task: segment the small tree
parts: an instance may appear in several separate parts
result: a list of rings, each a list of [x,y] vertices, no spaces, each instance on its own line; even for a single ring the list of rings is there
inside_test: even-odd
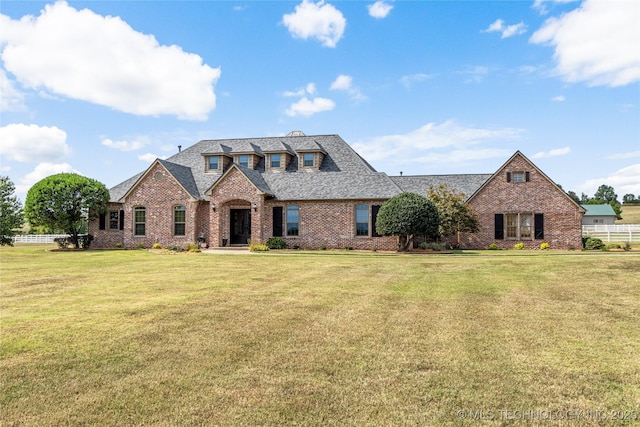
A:
[[[109,200],[109,192],[103,184],[93,179],[71,173],[63,173],[47,177],[34,185],[28,192],[25,205],[25,213],[28,221],[34,226],[46,226],[52,229],[61,229],[68,233],[72,242],[76,248],[80,247],[78,236],[85,222],[96,217],[99,213],[104,211]]]
[[[0,178],[0,246],[8,245],[13,247],[13,237],[16,233],[16,229],[21,228],[24,222],[24,213],[20,202],[14,194],[15,187],[12,181],[8,177],[4,176]]]
[[[428,238],[435,239],[438,235],[439,219],[438,212],[434,204],[427,198],[419,194],[406,192],[393,197],[385,202],[381,207],[378,213],[376,224],[376,230],[379,234],[399,236],[399,242],[398,249],[401,251],[407,251],[413,240],[413,235],[424,235]]]
[[[465,201],[465,197],[463,193],[455,191],[444,184],[441,184],[436,187],[430,187],[427,192],[428,197],[433,203],[437,209],[440,218],[439,233],[442,236],[449,236],[456,235],[459,244],[459,233],[463,232],[476,233],[479,229],[479,223],[476,215],[472,212],[471,208]]]

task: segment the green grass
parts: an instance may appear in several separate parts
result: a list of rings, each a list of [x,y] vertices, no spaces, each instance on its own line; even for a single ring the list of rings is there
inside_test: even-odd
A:
[[[46,252],[42,246],[0,248],[1,379],[0,408],[3,425],[470,425],[476,423],[458,416],[458,411],[483,410],[487,425],[508,423],[498,411],[623,411],[640,416],[640,255],[635,253],[597,253],[541,251],[483,251],[446,255],[406,255],[326,251],[312,253],[277,251],[245,255],[180,254],[165,255],[142,251]],[[602,420],[583,419],[578,424],[602,425]]]
[[[623,205],[621,215],[623,220],[617,220],[616,223],[619,224],[640,224],[640,205]]]

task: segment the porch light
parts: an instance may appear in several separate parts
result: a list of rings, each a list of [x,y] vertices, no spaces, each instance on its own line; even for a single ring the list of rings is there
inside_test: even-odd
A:
[[[255,213],[257,210],[257,205],[254,201],[252,204],[252,208]]]
[[[215,212],[216,212],[216,204],[212,202],[211,205],[212,211]]]

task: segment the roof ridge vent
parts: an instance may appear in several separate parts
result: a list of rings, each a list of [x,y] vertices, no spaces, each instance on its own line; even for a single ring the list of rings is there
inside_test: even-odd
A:
[[[306,136],[304,132],[299,130],[293,130],[295,131],[291,131],[287,136],[288,137],[293,137]]]

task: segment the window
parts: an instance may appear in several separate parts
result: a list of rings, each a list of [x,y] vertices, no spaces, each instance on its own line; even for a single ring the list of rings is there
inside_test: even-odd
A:
[[[247,155],[239,155],[238,158],[238,164],[241,166],[245,167],[249,167],[249,156]]]
[[[532,239],[532,214],[506,214],[506,239]]]
[[[516,183],[529,182],[530,180],[530,172],[528,171],[524,172],[520,171],[515,171],[517,172],[506,172],[506,178],[507,182],[512,182]]]
[[[119,227],[119,212],[117,211],[110,211],[109,214],[109,229],[113,230],[117,230]]]
[[[286,219],[287,231],[287,236],[299,236],[299,206],[288,206],[287,209]]]
[[[303,156],[303,166],[306,167],[313,167],[314,165],[314,154],[312,153],[304,153]]]
[[[134,236],[144,236],[146,233],[146,209],[143,207],[135,207],[134,210]]]
[[[281,155],[279,154],[271,154],[270,156],[270,160],[271,164],[270,167],[273,168],[280,168],[281,164]]]
[[[179,236],[185,236],[186,214],[186,206],[175,206],[174,209],[174,235]]]
[[[219,168],[219,156],[212,156],[208,157],[208,170],[218,170]]]
[[[604,220],[602,219],[593,219],[593,223],[596,224],[603,224],[604,222]]]
[[[369,205],[356,205],[356,236],[369,236]]]
[[[523,172],[513,172],[513,182],[516,183],[524,182],[524,176]]]

